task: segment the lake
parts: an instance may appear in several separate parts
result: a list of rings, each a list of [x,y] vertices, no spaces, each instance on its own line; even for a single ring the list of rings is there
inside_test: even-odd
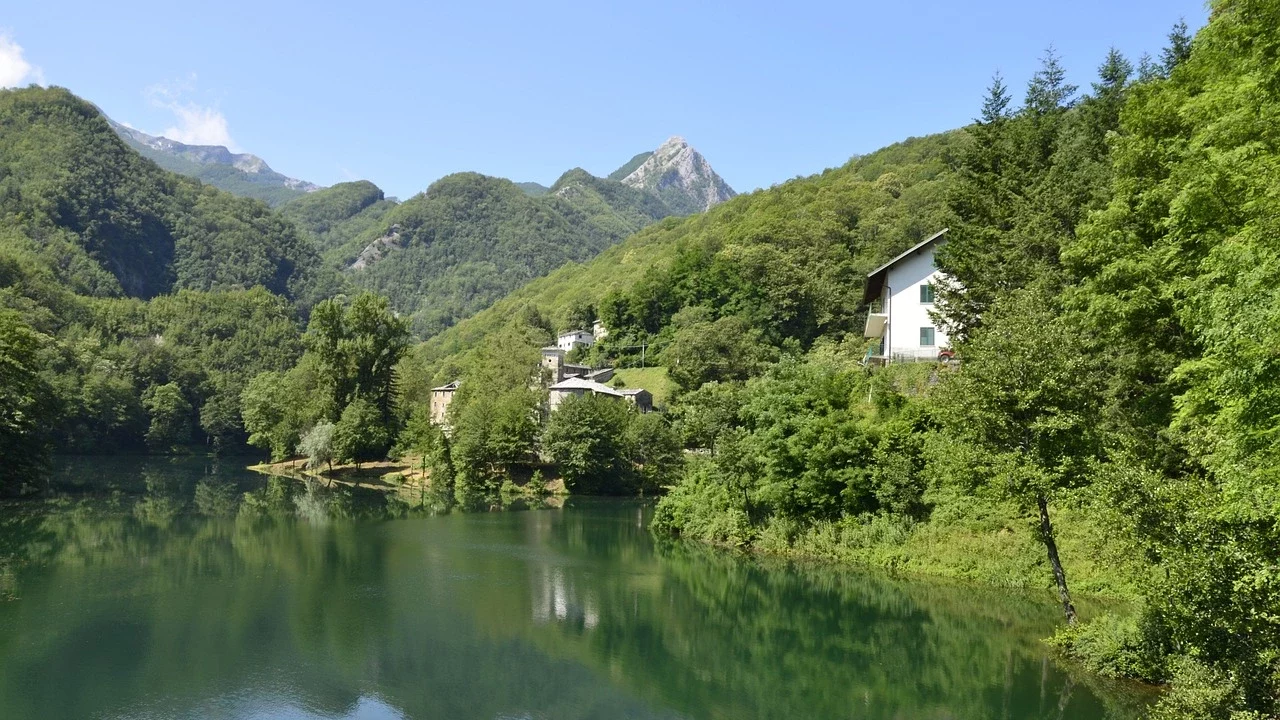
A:
[[[846,568],[763,560],[677,543],[657,543],[646,530],[653,506],[647,502],[570,499],[562,507],[475,513],[414,509],[415,502],[359,490],[298,492],[297,483],[274,483],[241,469],[244,460],[91,458],[62,461],[49,484],[51,499],[8,503],[0,512],[0,718],[368,718],[709,718],[1140,718],[1149,695],[1134,687],[1105,681],[1058,660],[1041,641],[1060,619],[1053,597],[887,578]]]

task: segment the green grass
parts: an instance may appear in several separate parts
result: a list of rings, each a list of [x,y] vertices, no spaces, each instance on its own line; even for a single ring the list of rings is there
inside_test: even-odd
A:
[[[653,396],[655,405],[662,408],[666,407],[674,387],[665,367],[651,367],[649,368],[634,368],[620,369],[615,372],[615,378],[621,378],[627,388],[642,388],[649,391]]]

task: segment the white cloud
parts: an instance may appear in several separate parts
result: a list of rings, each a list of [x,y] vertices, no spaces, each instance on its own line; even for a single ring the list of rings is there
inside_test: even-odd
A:
[[[176,124],[163,131],[162,136],[182,143],[194,145],[222,145],[233,151],[240,151],[230,134],[226,117],[214,106],[203,105],[190,101],[186,96],[195,91],[196,77],[193,73],[187,79],[172,83],[155,85],[147,89],[146,93],[152,104],[170,111],[175,115]]]
[[[15,42],[7,32],[0,31],[0,88],[24,86],[31,83],[44,84],[44,75],[40,68],[31,64],[24,56],[24,49]]]

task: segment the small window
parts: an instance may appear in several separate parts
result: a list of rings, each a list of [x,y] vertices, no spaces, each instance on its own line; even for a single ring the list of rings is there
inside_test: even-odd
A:
[[[920,346],[925,347],[930,347],[935,345],[935,328],[931,326],[920,328]]]
[[[920,294],[920,300],[921,304],[933,304],[935,300],[935,290],[933,284],[926,283],[919,286]]]

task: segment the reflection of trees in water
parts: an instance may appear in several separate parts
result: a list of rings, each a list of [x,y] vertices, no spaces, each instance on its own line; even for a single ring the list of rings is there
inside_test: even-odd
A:
[[[371,522],[404,509],[352,494],[312,495],[337,517],[361,516],[360,522],[309,522],[297,516],[298,483],[258,484],[247,498],[237,479],[218,476],[170,477],[162,470],[135,480],[147,493],[88,502],[54,501],[41,510],[1,516],[0,553],[15,556],[15,601],[0,605],[0,717],[76,717],[138,710],[161,688],[173,698],[155,714],[179,715],[246,688],[288,693],[314,712],[342,718],[371,692],[411,717],[674,717],[678,715],[737,717],[1103,717],[1098,687],[1077,685],[1046,657],[1041,641],[1054,617],[1052,605],[1012,598],[1007,593],[897,581],[819,566],[795,567],[677,545],[654,547],[644,526],[648,506],[586,503],[578,510],[443,517],[424,524]]]
[[[187,483],[187,497],[161,478],[142,481],[148,494],[90,502],[60,501],[28,513],[26,525],[6,524],[6,540],[25,561],[17,583],[21,600],[0,606],[0,717],[81,717],[146,710],[159,716],[227,712],[220,698],[255,696],[246,687],[277,694],[323,716],[344,717],[371,691],[412,717],[524,716],[531,709],[554,717],[660,717],[625,699],[575,663],[552,660],[525,643],[475,634],[456,600],[432,602],[432,583],[423,579],[422,544],[393,540],[394,531],[423,525],[358,522],[310,523],[293,513],[299,490],[266,484],[241,503],[234,516],[221,511],[228,495],[222,486]],[[516,572],[511,591],[526,597]],[[170,706],[147,705],[168,694]]]
[[[622,564],[621,581],[602,583],[591,580],[597,568],[592,563],[573,562],[535,576],[598,602],[597,621],[588,633],[560,622],[549,630],[531,629],[534,640],[549,651],[604,668],[643,696],[685,712],[714,707],[726,717],[794,717],[798,708],[811,717],[845,717],[852,711],[860,717],[986,717],[1004,707],[1007,717],[1134,717],[1145,703],[1141,697],[1098,681],[1089,693],[1073,692],[1075,670],[1050,667],[1042,640],[1053,628],[1054,608],[1042,601],[1012,597],[1007,592],[899,581],[826,566],[795,567],[675,544],[660,548],[655,558],[644,543],[615,542],[626,533],[591,527],[599,520],[566,514],[549,534],[560,547],[583,547]]]

